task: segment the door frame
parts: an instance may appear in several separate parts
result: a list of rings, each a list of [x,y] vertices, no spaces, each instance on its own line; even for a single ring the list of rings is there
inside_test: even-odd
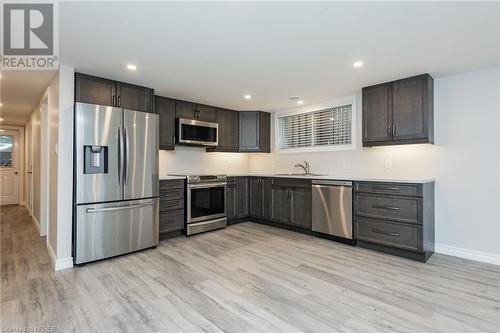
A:
[[[0,124],[0,129],[11,130],[19,130],[19,157],[18,155],[19,163],[19,172],[20,178],[19,176],[18,193],[18,204],[25,206],[26,204],[24,194],[24,184],[26,175],[24,167],[25,163],[25,154],[24,156],[25,149],[24,144],[25,140],[24,135],[24,127],[20,126],[6,125]]]

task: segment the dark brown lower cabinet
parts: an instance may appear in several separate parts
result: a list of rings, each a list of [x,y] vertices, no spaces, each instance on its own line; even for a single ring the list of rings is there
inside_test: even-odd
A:
[[[179,234],[185,228],[185,211],[184,207],[185,197],[185,189],[184,180],[160,180],[159,189],[160,187],[159,225],[160,240],[165,239],[173,235]]]
[[[251,217],[270,220],[272,215],[272,178],[260,177],[250,177],[249,180],[250,189],[249,190],[249,214]]]
[[[356,182],[354,186],[354,208],[355,236],[359,246],[381,251],[424,262],[434,253],[434,181],[422,184],[407,184],[371,182]]]
[[[307,180],[301,180],[281,178],[276,178],[273,180],[272,191],[272,220],[279,223],[291,225],[307,229],[311,229],[311,182]]]
[[[297,187],[291,189],[291,211],[290,224],[304,228],[311,229],[311,208],[311,187]]]
[[[290,195],[289,188],[280,186],[276,186],[272,185],[272,211],[271,220],[278,223],[289,224],[290,220]]]
[[[244,218],[249,216],[249,204],[248,199],[249,181],[248,177],[229,177],[227,181],[226,192],[226,215],[228,220],[240,218]]]

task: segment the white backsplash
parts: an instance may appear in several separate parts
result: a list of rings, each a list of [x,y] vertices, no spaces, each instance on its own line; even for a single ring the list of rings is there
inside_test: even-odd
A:
[[[175,151],[166,151],[160,150],[159,159],[159,173],[161,177],[170,174],[183,174],[198,173],[202,174],[209,173],[244,173],[249,172],[249,155],[240,153],[206,153],[205,148],[182,146],[176,146]]]

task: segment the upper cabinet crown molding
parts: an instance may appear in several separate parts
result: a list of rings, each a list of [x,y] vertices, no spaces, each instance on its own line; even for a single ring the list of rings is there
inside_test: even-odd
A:
[[[75,101],[80,102],[117,107],[138,111],[153,113],[154,111],[153,101],[154,91],[153,89],[127,83],[115,81],[86,74],[79,73],[75,73]]]
[[[433,79],[428,73],[416,76],[363,88],[362,93],[363,104],[362,108],[363,146],[399,145],[403,144],[434,143],[433,108]]]

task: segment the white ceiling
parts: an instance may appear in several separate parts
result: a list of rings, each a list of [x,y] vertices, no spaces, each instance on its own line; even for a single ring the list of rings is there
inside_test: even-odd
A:
[[[60,55],[63,62],[84,72],[151,87],[160,95],[242,110],[258,109],[271,111],[291,107],[288,96],[301,96],[306,105],[353,94],[364,86],[407,76],[428,72],[437,77],[491,66],[500,65],[500,3],[446,2],[242,2],[61,2],[59,7],[60,19]],[[361,69],[354,69],[351,64],[359,59],[366,63]],[[124,68],[129,62],[137,65],[137,72],[129,72]],[[254,97],[249,101],[244,100],[243,95],[249,93]]]

